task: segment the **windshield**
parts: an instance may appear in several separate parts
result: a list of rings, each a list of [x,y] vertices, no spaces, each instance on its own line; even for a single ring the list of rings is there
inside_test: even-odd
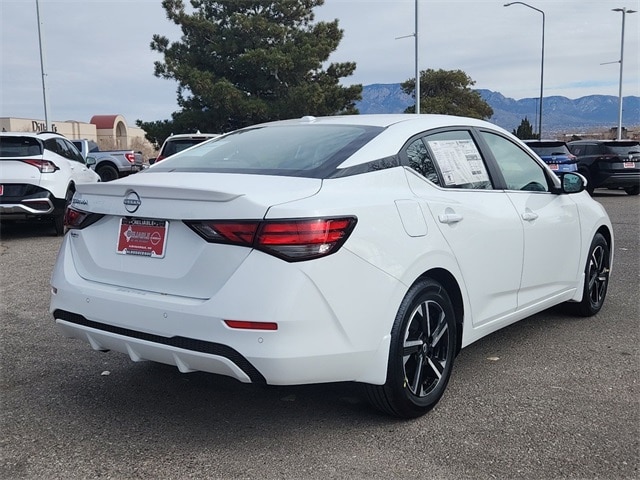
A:
[[[348,157],[383,130],[378,127],[346,125],[271,125],[240,130],[199,145],[190,150],[178,153],[148,169],[154,171],[244,173],[322,178],[333,170]]]

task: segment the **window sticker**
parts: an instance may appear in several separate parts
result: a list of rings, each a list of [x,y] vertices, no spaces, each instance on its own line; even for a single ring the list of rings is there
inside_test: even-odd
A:
[[[429,146],[432,151],[440,169],[446,186],[464,185],[479,182],[489,182],[487,171],[477,147],[472,139],[463,139],[459,140],[438,140],[428,141]]]

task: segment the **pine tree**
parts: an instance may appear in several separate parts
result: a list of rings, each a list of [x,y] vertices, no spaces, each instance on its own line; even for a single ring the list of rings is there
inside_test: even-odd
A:
[[[177,100],[181,110],[174,113],[171,121],[137,122],[151,138],[159,141],[169,133],[199,131],[224,132],[266,121],[311,115],[356,114],[355,102],[361,98],[362,85],[344,87],[339,84],[340,79],[352,75],[356,67],[354,62],[333,63],[322,69],[331,53],[336,50],[343,35],[337,21],[314,23],[313,8],[323,5],[324,0],[283,0],[273,1],[251,0],[191,0],[192,9],[188,12],[182,0],[162,0],[169,20],[182,28],[181,41],[171,42],[167,37],[157,34],[152,37],[151,49],[163,55],[165,60],[155,62],[155,76],[178,81]]]
[[[538,135],[533,132],[533,127],[526,116],[521,122],[521,124],[511,132],[520,139],[524,140],[533,139],[538,139],[540,135]]]
[[[420,72],[420,113],[443,114],[463,116],[484,119],[488,119],[493,115],[493,111],[489,104],[483,100],[479,93],[471,88],[475,83],[466,73],[460,70],[438,70],[428,69]],[[415,98],[415,78],[402,82],[401,87],[404,92]],[[415,105],[406,108],[405,113],[415,113]]]

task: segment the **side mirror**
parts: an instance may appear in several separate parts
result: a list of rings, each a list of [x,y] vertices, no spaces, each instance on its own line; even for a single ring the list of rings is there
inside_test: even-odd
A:
[[[582,192],[586,188],[587,180],[580,174],[572,172],[568,172],[563,174],[561,178],[561,189],[563,193],[567,193],[569,194]]]
[[[91,156],[87,156],[85,160],[85,162],[88,167],[92,167],[96,165],[97,163],[97,161],[95,157]]]
[[[155,157],[153,158],[149,158],[148,161],[149,165],[153,165],[155,163],[156,159]]]

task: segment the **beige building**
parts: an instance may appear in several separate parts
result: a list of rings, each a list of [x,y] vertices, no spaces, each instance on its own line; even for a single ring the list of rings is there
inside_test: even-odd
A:
[[[95,141],[103,149],[132,149],[139,150],[144,146],[152,147],[145,138],[145,132],[137,127],[128,126],[125,118],[121,115],[94,115],[88,123],[80,122],[71,120],[67,121],[52,121],[51,130],[61,134],[70,139],[79,139],[84,138]],[[46,129],[46,123],[39,119],[0,117],[0,130],[8,132],[40,132]]]

